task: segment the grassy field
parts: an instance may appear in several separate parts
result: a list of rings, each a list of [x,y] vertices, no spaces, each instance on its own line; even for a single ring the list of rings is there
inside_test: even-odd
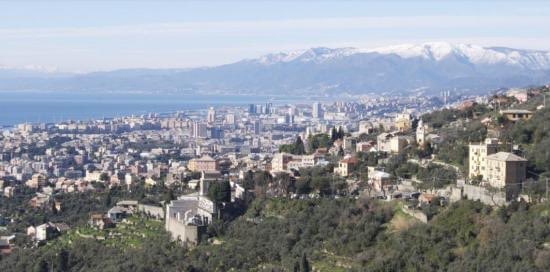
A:
[[[143,217],[133,216],[128,218],[123,222],[117,224],[115,228],[100,230],[88,226],[84,226],[73,229],[48,243],[48,246],[59,247],[73,243],[76,239],[94,239],[100,241],[110,246],[124,248],[136,248],[141,246],[143,241],[161,236],[165,233],[164,227],[162,221],[151,220]]]

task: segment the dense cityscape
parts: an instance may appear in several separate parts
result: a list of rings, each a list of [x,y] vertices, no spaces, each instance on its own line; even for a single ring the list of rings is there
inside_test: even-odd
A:
[[[155,114],[108,119],[41,124],[24,123],[4,131],[0,139],[0,187],[2,191],[0,210],[2,265],[13,268],[10,257],[35,249],[53,249],[76,240],[88,239],[139,248],[151,236],[161,236],[165,243],[190,250],[220,243],[225,229],[243,220],[260,224],[271,216],[251,213],[254,207],[268,201],[294,200],[315,203],[321,201],[368,201],[363,205],[373,205],[368,199],[390,203],[394,213],[388,224],[397,224],[392,220],[400,220],[406,230],[418,222],[426,224],[455,205],[463,205],[464,198],[491,207],[505,207],[515,203],[540,203],[548,198],[547,170],[548,148],[539,155],[537,144],[547,145],[547,128],[531,137],[515,127],[549,115],[545,105],[548,86],[536,88],[504,90],[492,95],[466,98],[452,98],[444,91],[437,97],[380,98],[349,102],[301,104],[253,104],[237,107],[210,107],[204,110],[182,111],[162,116]],[[326,260],[316,250],[310,258],[304,255],[298,267],[311,264],[315,270],[322,264],[348,270],[356,266]],[[44,260],[37,265],[54,265],[57,261]],[[61,260],[59,265],[68,266],[67,260]]]

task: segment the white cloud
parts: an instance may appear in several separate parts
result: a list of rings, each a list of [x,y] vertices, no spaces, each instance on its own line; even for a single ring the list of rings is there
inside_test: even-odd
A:
[[[434,29],[457,28],[494,28],[517,27],[543,27],[547,29],[550,16],[482,16],[409,16],[405,17],[363,17],[341,18],[320,18],[276,20],[238,21],[179,22],[171,23],[145,24],[96,27],[33,28],[0,28],[0,39],[37,38],[75,38],[88,37],[92,38],[111,37],[162,35],[183,35],[217,33],[244,33],[264,33],[272,31],[317,30],[387,29],[404,28],[430,28]]]
[[[550,16],[413,16],[397,17],[384,17],[319,18],[276,20],[187,22],[159,23],[97,27],[27,28],[0,28],[0,60],[7,65],[20,67],[30,63],[43,66],[57,66],[64,70],[104,70],[135,67],[165,68],[172,67],[191,67],[229,63],[245,58],[253,58],[267,53],[321,46],[332,47],[355,47],[368,48],[405,43],[418,43],[436,41],[477,44],[487,46],[503,46],[534,49],[550,49],[548,41],[550,37]]]

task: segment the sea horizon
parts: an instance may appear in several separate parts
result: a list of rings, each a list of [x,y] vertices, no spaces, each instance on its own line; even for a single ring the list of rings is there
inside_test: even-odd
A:
[[[185,94],[159,94],[137,93],[79,93],[28,91],[23,92],[15,91],[2,91],[0,95],[3,99],[0,99],[0,127],[9,128],[22,123],[55,123],[67,121],[83,121],[153,113],[164,114],[174,113],[179,111],[208,109],[208,107],[233,106],[270,103],[277,104],[308,102],[322,100],[322,97],[281,96],[271,95],[260,96],[242,95],[207,95]]]

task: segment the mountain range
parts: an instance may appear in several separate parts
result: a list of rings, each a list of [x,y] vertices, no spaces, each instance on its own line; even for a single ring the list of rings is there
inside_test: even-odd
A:
[[[434,42],[421,44],[408,44],[366,49],[362,48],[316,48],[271,54],[220,66],[185,69],[130,69],[82,74],[57,73],[52,71],[44,72],[37,70],[0,68],[0,91],[34,90],[84,92],[133,92],[198,94],[317,95],[365,94],[370,93],[403,94],[418,92],[435,94],[444,89],[470,93],[481,93],[493,89],[545,84],[550,82],[550,52],[499,47],[484,47],[476,45]]]

